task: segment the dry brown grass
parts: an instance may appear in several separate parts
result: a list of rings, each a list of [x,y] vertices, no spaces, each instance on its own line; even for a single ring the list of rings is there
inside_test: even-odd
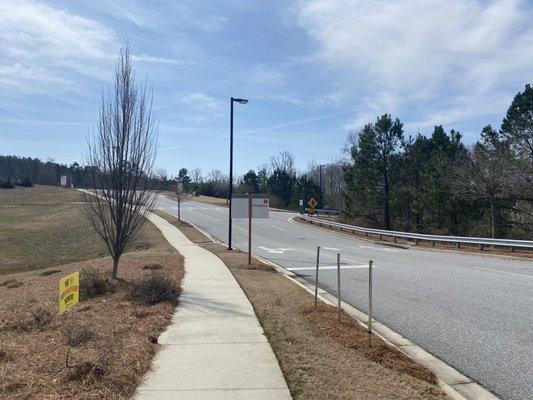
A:
[[[33,188],[16,187],[16,189],[1,191],[0,202],[0,274],[38,269],[106,256],[106,247],[89,224],[84,214],[83,195],[80,191],[48,186],[37,186]],[[142,250],[154,246],[158,232],[154,226],[147,225],[145,234],[131,246],[130,250]]]
[[[529,251],[525,249],[516,249],[514,252],[509,249],[501,247],[486,247],[482,250],[480,250],[479,246],[472,246],[461,244],[461,248],[457,248],[456,244],[450,243],[442,243],[436,242],[434,246],[429,242],[420,241],[418,245],[416,245],[414,240],[398,239],[396,243],[393,238],[384,236],[380,240],[378,235],[372,235],[366,236],[362,233],[343,230],[342,233],[348,235],[371,241],[377,243],[394,243],[408,245],[414,248],[418,248],[453,251],[467,252],[491,255],[502,255],[527,258],[533,258],[533,251]],[[317,229],[320,229],[330,231],[338,231],[340,230],[321,226],[311,223],[298,217],[293,220],[299,223],[311,225]],[[322,219],[331,220],[335,220],[334,218],[320,217]]]
[[[174,308],[173,303],[163,302],[152,305],[131,300],[131,286],[155,272],[143,267],[156,263],[162,267],[157,272],[179,282],[183,275],[183,259],[178,253],[160,245],[156,250],[141,251],[123,256],[114,292],[91,298],[81,298],[80,303],[62,317],[57,314],[57,303],[58,279],[74,271],[89,267],[110,273],[111,265],[110,257],[60,266],[61,273],[45,275],[28,272],[14,274],[15,279],[23,283],[22,287],[0,290],[0,382],[0,399],[119,399],[130,398],[143,375],[148,370],[151,360],[158,348],[155,340],[170,321]]]
[[[250,300],[277,357],[292,394],[296,399],[325,400],[344,399],[348,400],[391,399],[420,400],[425,399],[446,399],[447,397],[437,385],[433,374],[396,350],[374,337],[374,347],[370,349],[365,346],[367,338],[366,333],[350,316],[344,314],[342,324],[338,324],[336,310],[324,305],[315,310],[312,296],[271,267],[255,260],[252,267],[246,266],[247,254],[237,251],[227,251],[224,246],[211,242],[203,235],[165,213],[160,214],[184,232],[189,238],[215,254],[228,266]]]

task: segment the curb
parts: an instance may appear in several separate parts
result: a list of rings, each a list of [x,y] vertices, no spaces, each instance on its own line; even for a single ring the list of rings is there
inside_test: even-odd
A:
[[[501,400],[499,398],[473,380],[438,358],[423,349],[385,325],[373,319],[373,333],[378,336],[392,347],[396,348],[409,357],[430,370],[437,376],[439,384],[445,393],[454,400]],[[277,264],[257,255],[252,256],[264,263],[273,267],[287,278],[314,296],[315,285]],[[341,305],[344,311],[356,320],[362,327],[367,328],[368,315],[355,307],[341,300]],[[318,298],[326,304],[337,307],[337,297],[320,288],[318,292]],[[191,222],[181,218],[215,243],[225,244]],[[163,210],[159,210],[168,214],[173,215]]]

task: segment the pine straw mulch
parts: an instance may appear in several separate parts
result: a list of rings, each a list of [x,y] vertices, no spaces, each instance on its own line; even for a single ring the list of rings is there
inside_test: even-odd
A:
[[[131,397],[145,372],[150,368],[150,363],[158,348],[156,339],[169,323],[176,304],[165,302],[151,305],[131,300],[129,293],[132,285],[156,272],[180,282],[184,273],[182,255],[168,248],[162,251],[149,250],[126,254],[122,258],[119,273],[119,279],[113,286],[114,292],[87,299],[81,298],[79,304],[62,316],[58,315],[57,295],[59,278],[77,270],[89,267],[110,274],[111,259],[106,258],[64,265],[47,270],[12,274],[0,280],[0,399],[125,399]]]
[[[300,400],[403,400],[444,400],[448,398],[437,384],[434,374],[397,350],[388,346],[374,335],[372,348],[368,348],[366,330],[344,312],[339,325],[336,309],[321,303],[315,310],[313,296],[270,266],[253,259],[253,266],[246,265],[247,254],[236,250],[227,251],[225,247],[211,241],[188,224],[164,213],[158,214],[176,226],[188,237],[216,255],[227,265],[250,300],[280,365],[293,397]]]

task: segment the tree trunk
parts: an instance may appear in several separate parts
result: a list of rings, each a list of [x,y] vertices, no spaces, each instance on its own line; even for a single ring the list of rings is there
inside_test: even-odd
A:
[[[120,256],[118,256],[113,258],[113,264],[112,275],[112,279],[117,279],[119,262],[120,258]]]
[[[492,238],[495,238],[495,216],[494,203],[494,199],[491,198],[490,200],[490,204],[491,222],[491,232]]]

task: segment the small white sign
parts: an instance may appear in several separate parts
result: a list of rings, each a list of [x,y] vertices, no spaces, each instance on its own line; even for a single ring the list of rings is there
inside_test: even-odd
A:
[[[67,187],[67,175],[61,175],[60,180],[60,185],[63,187]]]
[[[299,205],[301,208],[304,204],[304,203],[303,199],[300,199],[299,201]]]
[[[183,183],[181,182],[177,182],[177,192],[175,193],[180,194],[181,194],[183,190]]]
[[[269,199],[266,197],[252,197],[252,218],[269,219]],[[232,211],[232,218],[248,218],[249,202],[247,195],[240,197],[233,197],[231,201]]]

